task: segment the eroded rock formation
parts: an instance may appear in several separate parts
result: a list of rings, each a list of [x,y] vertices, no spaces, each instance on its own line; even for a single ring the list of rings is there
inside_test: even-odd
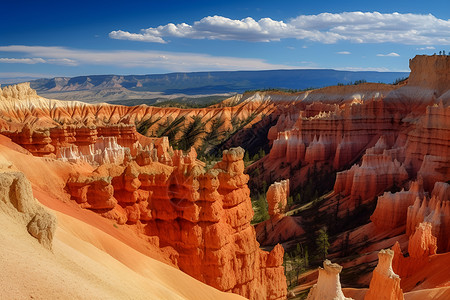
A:
[[[422,177],[425,191],[432,191],[435,182],[440,181],[447,181],[450,176],[450,139],[448,138],[450,134],[450,106],[445,106],[441,101],[427,107],[424,116],[419,119],[412,130],[407,133],[407,142],[405,148],[406,157],[405,158],[405,165],[407,165],[410,173],[415,174]]]
[[[341,272],[342,268],[339,264],[332,263],[328,260],[325,260],[323,264],[323,268],[319,268],[319,273],[318,282],[311,289],[308,295],[307,300],[350,300],[353,298],[346,298],[341,290],[341,286],[339,277],[339,273]]]
[[[373,270],[373,276],[370,283],[369,289],[366,294],[364,300],[403,300],[404,298],[402,290],[400,286],[400,277],[396,274],[394,272],[392,268],[392,260],[394,256],[394,251],[388,249],[382,250],[378,253],[378,263],[377,267]]]
[[[0,209],[12,217],[16,221],[23,224],[27,229],[30,235],[34,236],[46,249],[52,249],[52,242],[56,227],[56,219],[54,215],[49,212],[37,202],[33,195],[30,182],[26,178],[23,173],[10,169],[9,162],[0,155]]]
[[[281,218],[284,213],[286,209],[287,204],[287,200],[289,196],[289,179],[277,182],[276,182],[269,186],[266,197],[268,204],[268,211],[271,218],[276,219]]]
[[[173,154],[165,153],[168,160],[152,161],[147,153],[147,160],[141,159],[138,165],[134,160],[121,165],[103,164],[93,173],[86,176],[78,175],[72,177],[67,184],[68,189],[74,199],[83,207],[97,211],[121,224],[130,224],[146,236],[157,237],[161,246],[169,246],[176,250],[173,261],[182,270],[195,278],[221,290],[240,294],[251,299],[283,299],[286,295],[286,283],[282,265],[284,249],[278,244],[270,253],[260,250],[259,245],[255,238],[255,230],[250,224],[253,214],[247,183],[248,175],[244,174],[243,148],[235,148],[224,152],[222,161],[217,163],[212,170],[205,172],[203,163],[197,160],[195,150],[185,155],[180,151],[171,150]]]
[[[436,181],[445,181],[450,178],[449,153],[450,146],[448,137],[450,133],[448,97],[449,79],[445,70],[449,63],[448,56],[416,56],[410,63],[412,79],[400,86],[364,85],[357,87],[332,87],[313,91],[304,95],[302,101],[288,108],[269,132],[268,138],[274,142],[270,155],[264,160],[265,174],[264,180],[290,177],[291,188],[304,182],[306,173],[295,170],[308,168],[312,165],[332,164],[334,170],[348,169],[337,174],[335,192],[351,198],[348,204],[351,209],[362,203],[366,203],[387,190],[406,187],[409,179],[421,178],[425,192],[431,192]],[[421,74],[412,74],[416,72],[425,72]]]
[[[407,277],[418,271],[427,264],[429,256],[436,254],[437,248],[437,239],[432,233],[432,223],[423,222],[418,225],[413,235],[409,238],[408,249],[409,256],[404,258],[398,242],[393,246],[394,256],[393,263],[394,271],[402,277]]]
[[[411,185],[408,191],[403,190],[397,193],[385,192],[382,196],[378,196],[376,208],[370,219],[379,230],[391,230],[406,225],[408,207],[414,204],[414,201],[418,198],[423,198],[424,194],[422,186],[422,180],[411,182]]]
[[[38,155],[48,155],[56,150],[45,146],[51,144],[55,146],[57,138],[64,138],[68,135],[69,139],[75,137],[79,142],[83,141],[93,144],[96,136],[116,136],[120,145],[128,147],[132,153],[134,148],[125,141],[129,139],[133,142],[136,125],[144,135],[155,135],[162,128],[166,127],[177,119],[182,129],[193,122],[193,117],[199,117],[207,133],[211,132],[213,123],[221,125],[213,129],[224,136],[225,131],[233,131],[238,124],[244,123],[250,126],[260,121],[262,116],[275,112],[275,104],[267,99],[258,99],[257,95],[250,95],[241,100],[236,106],[212,107],[197,109],[162,108],[143,105],[132,107],[104,104],[90,104],[74,101],[67,101],[51,100],[38,96],[28,83],[22,83],[0,89],[0,131],[7,133],[16,142]],[[25,124],[29,125],[29,130],[22,130]],[[180,138],[181,130],[176,137]]]
[[[334,191],[343,195],[350,195],[352,202],[358,205],[365,203],[387,189],[394,186],[402,186],[404,181],[408,180],[408,174],[403,166],[397,159],[392,157],[391,153],[384,151],[380,154],[376,153],[373,149],[368,149],[366,153],[363,157],[361,166],[355,165],[350,169],[337,174]]]
[[[222,290],[235,292],[251,298],[283,298],[287,293],[281,265],[283,248],[277,245],[271,253],[260,251],[251,222],[252,213],[241,150],[225,152],[222,161],[209,171],[197,160],[195,151],[185,153],[171,149],[167,138],[147,139],[136,132],[135,125],[150,134],[179,117],[184,128],[195,117],[200,117],[207,131],[211,131],[213,119],[220,121],[219,131],[224,132],[250,118],[249,126],[261,120],[263,114],[272,114],[267,126],[275,124],[267,133],[272,145],[271,153],[253,167],[264,166],[257,181],[271,182],[284,178],[291,179],[271,199],[273,216],[281,216],[279,195],[302,184],[312,169],[325,167],[332,172],[339,171],[330,200],[339,198],[337,206],[324,200],[323,212],[330,207],[339,207],[337,218],[361,204],[380,198],[371,220],[379,231],[401,232],[404,225],[413,245],[420,241],[433,246],[432,239],[421,237],[432,235],[438,237],[438,252],[449,250],[450,207],[448,181],[450,177],[450,127],[449,56],[418,56],[410,62],[412,73],[406,85],[363,84],[355,86],[331,87],[294,94],[274,93],[257,93],[235,96],[226,103],[206,109],[184,110],[171,108],[129,107],[101,104],[95,105],[44,99],[24,84],[3,88],[0,92],[0,130],[35,155],[53,157],[75,162],[82,160],[99,166],[93,173],[75,174],[67,183],[67,189],[78,204],[137,231],[144,240],[171,249],[172,263],[194,277]],[[297,219],[286,217],[277,221],[281,228],[298,228],[288,233],[292,236],[302,231]],[[29,231],[38,236],[46,224],[33,216]],[[413,256],[432,254],[431,248],[412,247]],[[334,278],[331,284],[320,284],[333,286],[333,297],[343,297]],[[420,224],[425,221],[433,225],[422,230]]]
[[[438,252],[445,252],[450,251],[450,240],[448,239],[450,227],[450,200],[449,196],[450,186],[448,183],[440,182],[436,182],[430,198],[425,197],[421,198],[417,197],[413,205],[408,207],[406,225],[406,234],[410,236],[413,235],[415,230],[419,224],[425,221],[431,223],[433,229],[432,230],[433,235],[438,238]]]

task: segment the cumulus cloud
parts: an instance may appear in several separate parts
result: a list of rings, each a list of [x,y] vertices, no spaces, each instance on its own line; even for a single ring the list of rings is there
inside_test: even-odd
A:
[[[132,33],[127,32],[120,30],[116,31],[113,31],[109,33],[109,37],[114,39],[118,39],[136,41],[152,42],[161,43],[167,43],[160,37],[159,37],[152,35],[147,35]]]
[[[377,56],[382,57],[397,57],[401,56],[397,53],[393,52],[386,54],[377,54]]]
[[[40,58],[0,58],[0,63],[12,63],[29,64],[46,63],[46,62],[44,59]]]
[[[180,52],[148,51],[100,51],[73,49],[62,47],[30,46],[17,45],[0,46],[0,52],[6,52],[21,53],[25,55],[42,57],[45,62],[50,63],[76,66],[81,64],[102,65],[110,65],[122,67],[141,67],[165,69],[171,71],[196,71],[219,70],[241,70],[290,69],[294,68],[293,66],[273,64],[268,63],[260,59],[242,58],[218,56],[213,56],[205,54],[186,53]]]
[[[339,51],[341,52],[335,52],[338,54],[345,55],[349,55],[352,53],[348,51]]]
[[[323,13],[315,15],[302,15],[286,21],[279,21],[268,18],[258,20],[248,17],[241,20],[232,19],[221,16],[209,16],[196,21],[192,25],[184,23],[176,24],[171,23],[141,30],[137,33],[132,33],[122,30],[113,31],[108,35],[114,39],[166,43],[168,38],[173,37],[177,38],[231,40],[236,40],[258,42],[278,41],[285,38],[292,38],[329,44],[341,41],[348,41],[358,43],[377,43],[388,42],[404,44],[424,45],[435,44],[450,45],[450,20],[439,19],[432,15],[408,14],[393,13],[387,14],[376,12],[344,12],[342,13]]]

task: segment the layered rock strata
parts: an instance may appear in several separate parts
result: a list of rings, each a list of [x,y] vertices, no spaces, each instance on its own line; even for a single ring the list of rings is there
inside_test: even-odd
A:
[[[270,154],[272,159],[282,158],[288,162],[304,161],[309,163],[329,161],[333,163],[334,167],[338,169],[348,164],[360,153],[383,134],[389,137],[393,144],[400,119],[390,109],[386,108],[384,103],[380,98],[352,104],[343,104],[342,108],[336,105],[329,111],[323,111],[313,116],[308,117],[301,113],[293,128],[286,126],[290,130],[278,132]],[[281,117],[278,122],[282,121]]]
[[[355,164],[348,170],[337,173],[334,189],[335,192],[345,196],[349,195],[352,201],[356,206],[367,202],[385,190],[394,186],[402,186],[405,181],[409,178],[408,174],[403,164],[397,160],[396,152],[388,151],[383,138],[380,138],[376,145],[372,148],[367,149],[366,153],[362,158],[361,166]]]
[[[437,104],[427,107],[425,114],[417,123],[414,129],[408,132],[407,136],[405,165],[409,166],[410,172],[414,175],[421,176],[423,180],[424,188],[427,192],[432,190],[435,182],[440,181],[446,182],[450,177],[450,110],[450,106],[444,106],[441,101]]]
[[[286,284],[282,264],[284,250],[279,244],[269,253],[259,249],[259,245],[255,238],[255,230],[250,224],[253,214],[247,183],[248,175],[244,174],[243,148],[235,148],[224,152],[222,161],[217,163],[214,168],[206,172],[202,163],[197,160],[195,150],[185,155],[180,151],[173,151],[172,155],[166,153],[169,160],[161,162],[152,161],[149,154],[140,156],[139,164],[132,160],[121,165],[107,164],[101,165],[94,173],[87,176],[78,175],[69,180],[67,187],[73,198],[83,207],[94,210],[119,223],[134,227],[146,236],[157,238],[161,247],[171,246],[175,251],[173,261],[181,270],[202,281],[221,290],[240,294],[251,299],[283,299],[286,295]]]
[[[87,160],[94,161],[98,160],[98,150],[102,152],[108,147],[109,151],[127,147],[132,155],[136,155],[138,150],[138,145],[139,135],[136,131],[135,127],[131,125],[112,125],[107,127],[85,126],[67,126],[38,129],[33,128],[27,124],[21,129],[13,132],[7,131],[2,133],[10,138],[16,143],[22,146],[36,156],[42,156],[54,154],[58,157],[68,160],[81,155],[85,156],[82,160]]]
[[[416,197],[420,199],[424,197],[424,193],[421,180],[419,180],[411,183],[410,187],[408,191],[403,190],[397,193],[385,192],[382,196],[378,196],[376,209],[370,218],[371,220],[379,230],[390,230],[407,225],[406,224],[407,218],[408,207],[414,204]]]
[[[35,90],[31,89],[28,82],[0,88],[0,131],[20,135],[24,124],[28,124],[32,131],[36,132],[33,139],[29,142],[30,137],[26,132],[23,134],[28,141],[32,153],[44,155],[55,152],[51,149],[43,149],[43,145],[47,145],[48,140],[41,141],[42,138],[48,137],[47,129],[55,131],[55,135],[65,135],[64,129],[71,133],[72,129],[66,127],[87,128],[83,133],[79,130],[79,135],[84,133],[88,141],[96,135],[111,136],[117,136],[119,144],[131,149],[130,145],[126,145],[126,140],[129,135],[124,131],[137,125],[145,135],[156,135],[158,131],[168,126],[176,120],[183,129],[192,123],[194,117],[200,119],[207,132],[211,132],[213,123],[220,124],[213,130],[223,133],[234,130],[238,124],[245,123],[250,126],[260,121],[263,115],[267,115],[275,112],[275,104],[268,99],[259,99],[257,94],[248,97],[234,106],[201,108],[197,109],[162,108],[143,105],[133,107],[107,104],[90,104],[74,101],[63,101],[46,99],[37,95]],[[118,131],[122,132],[122,139],[118,137]],[[21,145],[20,139],[13,139]],[[90,129],[99,131],[99,135]],[[176,137],[180,138],[181,130]],[[40,132],[45,132],[44,137]]]
[[[358,92],[354,91],[354,96],[336,97],[341,94],[335,86],[334,95],[325,95],[311,104],[307,95],[299,104],[292,106],[286,118],[279,117],[277,124],[271,128],[268,136],[273,142],[272,150],[264,164],[276,170],[267,169],[266,173],[279,171],[281,177],[288,173],[281,169],[287,164],[291,169],[290,174],[299,168],[307,167],[313,164],[332,164],[335,170],[339,170],[357,162],[362,156],[362,163],[346,171],[337,174],[335,192],[349,196],[355,205],[369,201],[384,191],[403,184],[406,180],[421,177],[425,192],[431,192],[436,181],[447,181],[450,176],[449,144],[450,124],[449,89],[450,79],[448,75],[449,56],[416,56],[410,63],[412,78],[407,84],[385,89],[378,85],[379,93],[372,93],[375,86],[361,85]],[[304,176],[291,176],[291,185],[295,186],[304,182]],[[312,94],[319,93],[319,89]]]
[[[122,163],[125,158],[125,152],[129,152],[129,148],[121,147],[117,142],[117,137],[102,137],[97,140],[95,144],[90,144],[87,151],[80,151],[78,147],[72,144],[69,146],[60,148],[58,153],[57,158],[63,161],[75,162],[80,161],[85,161],[91,164],[116,163]]]

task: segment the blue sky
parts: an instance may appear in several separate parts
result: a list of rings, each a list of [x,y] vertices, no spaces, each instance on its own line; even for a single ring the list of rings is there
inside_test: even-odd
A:
[[[6,0],[1,3],[0,36],[0,78],[30,76],[37,77],[70,76],[97,74],[146,74],[184,71],[284,69],[295,68],[328,68],[346,70],[408,71],[408,59],[417,54],[432,54],[441,50],[450,51],[450,5],[448,1],[361,1],[238,1],[230,0],[225,2],[203,1],[19,1]]]

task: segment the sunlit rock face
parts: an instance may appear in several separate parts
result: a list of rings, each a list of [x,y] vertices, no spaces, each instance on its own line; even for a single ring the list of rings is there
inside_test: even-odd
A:
[[[409,256],[404,258],[398,242],[393,246],[394,255],[393,264],[394,271],[402,277],[408,277],[418,272],[429,263],[428,257],[435,254],[437,250],[437,238],[432,233],[432,223],[423,222],[418,225],[413,235],[409,237],[408,250]]]
[[[271,129],[268,136],[273,145],[270,155],[265,160],[267,178],[286,178],[301,167],[306,168],[315,164],[331,166],[338,171],[334,191],[344,196],[350,196],[353,205],[346,205],[351,208],[374,200],[384,192],[393,189],[408,187],[408,181],[420,178],[425,193],[431,193],[436,181],[446,182],[450,176],[450,138],[450,107],[449,74],[450,57],[442,56],[417,56],[410,61],[411,75],[406,84],[395,86],[365,84],[354,87],[331,87],[305,92],[301,102],[284,109],[285,113]],[[291,189],[305,181],[304,175],[290,176]],[[288,165],[290,172],[283,170]],[[278,176],[269,175],[278,172]]]
[[[408,207],[414,204],[416,198],[424,198],[424,193],[421,180],[411,182],[409,190],[403,190],[396,193],[386,192],[377,198],[377,205],[375,210],[370,219],[379,230],[391,230],[406,225],[407,217]]]
[[[449,72],[450,68],[450,57],[443,55],[435,55],[431,56],[423,55],[418,55],[411,60],[409,64],[411,71],[408,81],[408,86],[421,88],[421,93],[417,94],[417,92],[409,96],[419,100],[422,98],[427,98],[430,100],[434,100],[433,98],[440,100],[448,100],[446,93],[448,92],[449,88],[448,84],[450,81],[450,76]]]
[[[16,143],[22,146],[36,156],[49,156],[56,155],[56,157],[66,161],[73,161],[78,159],[90,162],[100,163],[104,161],[118,159],[126,147],[132,156],[137,154],[139,142],[138,134],[134,126],[128,125],[112,125],[107,127],[85,126],[64,126],[40,129],[35,129],[27,124],[22,129],[12,132],[3,132]]]
[[[287,204],[287,200],[289,196],[289,180],[285,180],[276,182],[269,186],[267,193],[266,200],[267,198],[269,214],[272,219],[276,219],[280,218],[284,214]]]
[[[166,127],[175,120],[179,120],[182,128],[186,127],[192,122],[193,118],[199,118],[207,131],[211,131],[214,124],[219,125],[213,129],[218,135],[225,136],[227,131],[232,131],[237,123],[243,122],[251,126],[261,121],[262,116],[271,114],[275,111],[276,105],[268,99],[259,99],[259,93],[231,98],[237,98],[237,103],[225,104],[206,108],[190,109],[183,109],[171,107],[133,106],[112,105],[104,103],[91,104],[75,101],[62,101],[44,98],[37,95],[35,90],[31,89],[29,82],[0,88],[0,130],[4,133],[9,132],[8,136],[21,145],[32,144],[28,147],[33,154],[42,156],[56,152],[59,145],[68,147],[66,143],[75,136],[80,143],[95,143],[95,136],[116,136],[119,144],[130,149],[132,155],[136,155],[133,147],[136,137],[136,126],[140,132],[148,136],[156,136],[159,129]],[[21,142],[21,138],[14,138],[21,135],[26,139],[31,138],[27,132],[21,133],[25,123],[29,126],[31,131],[36,132],[30,141]],[[52,143],[55,149],[44,148],[44,144]],[[200,139],[195,144],[196,148],[201,144]],[[177,140],[182,135],[181,131],[176,136]],[[52,141],[42,139],[50,136]],[[41,132],[45,132],[42,138]]]
[[[369,149],[363,157],[361,166],[355,165],[350,169],[337,174],[334,190],[336,193],[340,193],[344,195],[350,195],[355,204],[362,204],[378,195],[386,189],[395,185],[400,186],[402,182],[408,179],[408,174],[402,164],[397,159],[392,157],[391,153],[384,151],[380,154],[376,153],[373,149]]]
[[[352,209],[371,201],[377,201],[377,207],[371,219],[378,230],[394,230],[403,226],[410,239],[410,257],[394,258],[394,270],[398,275],[409,274],[427,262],[428,255],[449,250],[450,207],[448,181],[450,177],[450,127],[449,56],[418,56],[410,62],[412,72],[407,84],[400,86],[377,84],[325,88],[291,95],[264,93],[232,97],[239,105],[189,110],[158,108],[143,106],[133,108],[103,104],[93,105],[44,99],[25,84],[2,88],[0,92],[0,131],[34,155],[74,162],[89,162],[88,171],[71,175],[65,188],[80,207],[89,209],[118,224],[132,228],[142,237],[143,243],[151,242],[169,250],[173,264],[194,277],[224,291],[235,292],[253,299],[282,299],[287,294],[282,265],[283,249],[279,244],[270,252],[261,251],[255,239],[255,230],[249,225],[253,215],[247,183],[250,178],[244,173],[243,150],[235,149],[224,152],[222,160],[209,170],[196,157],[195,149],[185,153],[171,149],[167,138],[155,139],[146,138],[136,132],[135,125],[148,121],[150,133],[175,117],[185,117],[184,126],[195,116],[201,117],[208,129],[213,119],[224,121],[219,130],[225,132],[255,113],[272,114],[275,125],[269,130],[268,137],[272,146],[270,154],[263,159],[265,180],[275,174],[276,180],[289,178],[289,182],[274,186],[268,198],[271,204],[272,217],[281,216],[289,190],[298,187],[306,177],[308,167],[326,165],[338,172],[333,191],[346,199],[341,207]],[[327,264],[321,272],[323,276],[310,296],[342,299],[337,269]],[[380,275],[374,283],[374,290],[387,278],[394,278],[380,258]],[[295,221],[286,216],[283,227],[292,229]],[[255,124],[263,117],[258,115],[249,125]],[[400,250],[398,243],[394,250],[396,257]],[[296,233],[304,234],[297,223]],[[321,286],[326,292],[320,295]]]
[[[315,115],[308,116],[313,113],[307,110],[301,110],[297,120],[293,126],[288,122],[282,127],[282,119],[278,119],[278,124],[272,128],[287,128],[283,131],[278,131],[273,141],[273,147],[270,155],[270,159],[282,159],[287,162],[294,162],[303,161],[307,163],[322,162],[331,162],[336,170],[350,163],[355,156],[374,144],[380,135],[387,135],[391,143],[398,128],[399,116],[385,107],[385,103],[380,99],[367,99],[366,102],[348,103],[333,106],[327,105],[323,107],[325,111],[319,112]],[[274,135],[275,129],[269,132],[269,139]]]
[[[413,205],[408,207],[406,227],[406,234],[410,236],[413,235],[417,227],[421,223],[425,221],[432,225],[432,233],[438,240],[438,251],[441,253],[450,251],[450,242],[448,238],[448,234],[450,230],[450,186],[448,183],[440,182],[436,182],[430,198],[426,197],[421,198],[417,197]]]
[[[129,149],[119,145],[117,142],[117,137],[99,137],[94,144],[90,144],[87,149],[84,147],[84,152],[80,151],[78,147],[72,144],[67,147],[61,147],[58,154],[57,158],[63,161],[75,162],[80,161],[85,161],[91,164],[115,163],[117,164],[122,163],[125,157],[125,152],[128,151],[129,153]]]
[[[364,300],[403,300],[404,298],[402,290],[400,286],[400,277],[396,274],[394,272],[392,268],[392,262],[394,255],[394,251],[389,249],[385,250],[381,250],[378,254],[378,266],[374,269],[368,292],[366,294]]]
[[[437,238],[432,235],[432,224],[425,222],[419,224],[416,229],[414,233],[410,238],[408,246],[408,252],[411,258],[422,258],[427,257],[431,255],[436,254],[437,246]]]
[[[341,272],[342,268],[339,264],[332,263],[328,260],[325,260],[323,264],[323,268],[319,268],[319,273],[318,282],[311,289],[308,295],[307,300],[350,300],[353,298],[346,298],[341,290],[341,286],[339,277],[339,273]]]
[[[67,187],[73,198],[81,207],[88,208],[114,220],[119,224],[127,224],[146,236],[157,237],[160,246],[174,248],[173,261],[181,270],[202,281],[221,290],[240,294],[251,299],[283,299],[286,295],[286,282],[282,265],[284,250],[279,244],[270,253],[260,250],[255,237],[255,230],[250,224],[253,214],[248,186],[248,175],[244,174],[244,151],[241,147],[224,151],[222,161],[218,162],[212,169],[206,172],[203,163],[197,160],[194,149],[187,154],[170,149],[161,155],[165,160],[154,161],[151,153],[143,151],[140,155],[139,164],[134,160],[120,164],[102,164],[91,174],[74,176],[67,182]],[[166,151],[160,145],[156,151]]]

